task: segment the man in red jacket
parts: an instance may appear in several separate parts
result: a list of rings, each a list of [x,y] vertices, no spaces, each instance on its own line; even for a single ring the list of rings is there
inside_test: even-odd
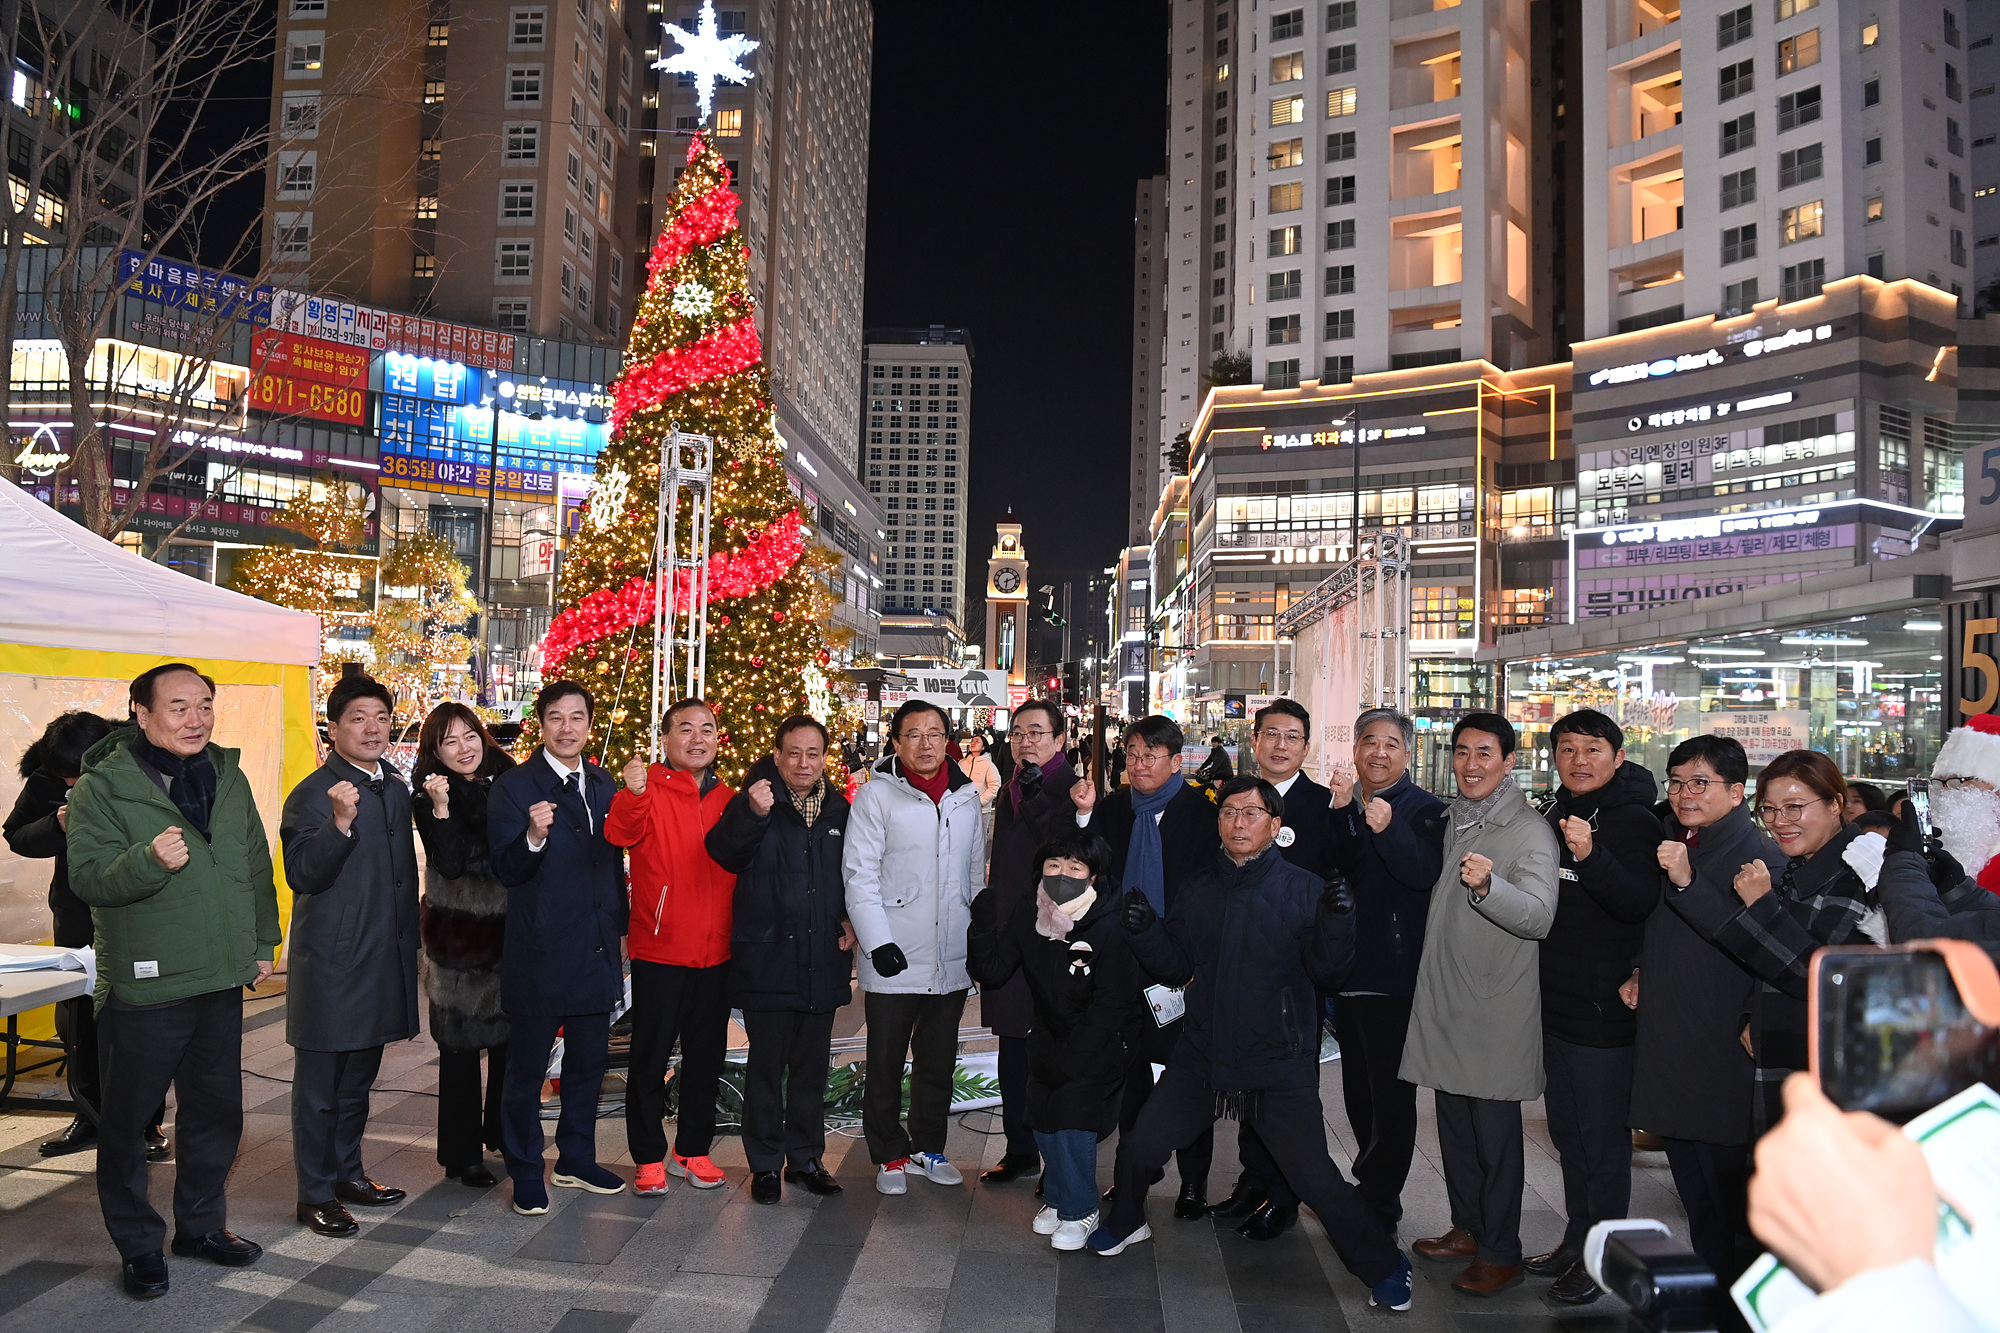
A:
[[[636,1170],[635,1191],[644,1196],[665,1194],[667,1169],[701,1190],[722,1186],[726,1175],[709,1157],[715,1127],[717,1086],[725,1055],[729,1014],[726,991],[735,877],[713,863],[703,840],[735,793],[709,770],[719,744],[716,717],[702,700],[687,698],[670,706],[663,721],[664,764],[648,765],[636,755],[624,768],[625,788],[614,796],[604,829],[607,841],[630,850],[632,1029],[626,1107],[628,1142]],[[677,1037],[682,1047],[677,1133],[670,1161],[664,1130],[665,1076]]]

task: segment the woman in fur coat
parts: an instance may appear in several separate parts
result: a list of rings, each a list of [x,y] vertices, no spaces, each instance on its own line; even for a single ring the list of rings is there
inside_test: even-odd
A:
[[[483,1161],[482,1148],[501,1150],[500,1105],[510,1027],[501,1005],[501,961],[508,897],[490,865],[486,824],[487,797],[492,777],[514,766],[469,706],[447,701],[432,711],[422,727],[413,775],[415,824],[426,850],[425,890],[421,910],[422,969],[432,1034],[439,1047],[437,1158],[449,1177],[476,1188],[491,1187],[497,1179]],[[480,1058],[483,1051],[488,1064],[482,1098]]]

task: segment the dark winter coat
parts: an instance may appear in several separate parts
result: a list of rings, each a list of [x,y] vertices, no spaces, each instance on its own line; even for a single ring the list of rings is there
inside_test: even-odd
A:
[[[1559,901],[1553,925],[1540,946],[1543,1029],[1549,1036],[1578,1045],[1603,1048],[1629,1046],[1636,1040],[1637,1018],[1617,994],[1636,966],[1649,916],[1659,903],[1661,875],[1657,856],[1663,830],[1651,811],[1658,789],[1652,773],[1628,761],[1598,790],[1578,796],[1560,787],[1540,805],[1559,847]],[[1591,823],[1592,855],[1578,863],[1562,833],[1562,820],[1573,817]]]
[[[1300,771],[1287,791],[1281,793],[1283,817],[1278,843],[1282,856],[1292,864],[1326,879],[1334,872],[1330,862],[1332,830],[1331,792]]]
[[[493,782],[488,803],[488,844],[495,874],[508,888],[508,920],[502,966],[503,1009],[512,1017],[608,1014],[623,997],[623,975],[620,941],[627,929],[628,907],[622,853],[603,838],[614,786],[611,776],[595,763],[584,762],[583,798],[570,794],[539,749]],[[528,848],[529,808],[546,800],[558,808],[540,851]]]
[[[501,966],[504,948],[508,892],[493,871],[487,837],[487,808],[492,778],[470,778],[421,763],[415,773],[414,818],[426,851],[425,891],[419,915],[424,958],[423,980],[430,1007],[430,1032],[440,1048],[474,1051],[506,1045],[511,1031],[501,1000]],[[442,771],[449,785],[448,814],[440,820],[422,786],[426,776]]]
[[[1392,819],[1379,835],[1369,829],[1359,788],[1345,806],[1330,809],[1328,817],[1328,869],[1344,875],[1356,904],[1356,956],[1346,991],[1412,997],[1423,950],[1430,895],[1442,871],[1446,805],[1406,776],[1374,794],[1392,807]]]
[[[1984,888],[1973,877],[1960,877],[1956,883],[1943,888],[1934,887],[1925,876],[1922,880],[1910,875],[1891,876],[1886,872],[1891,861],[1916,854],[1891,850],[1885,860],[1885,873],[1879,886],[1891,941],[1897,943],[1936,938],[1962,939],[1980,943],[1991,951],[2000,943],[2000,896]]]
[[[1049,938],[1036,929],[1037,905],[1032,895],[1004,925],[993,922],[995,903],[975,901],[968,943],[970,971],[986,996],[1012,981],[1021,983],[1031,996],[1032,1022],[1027,1037],[1029,1064],[1026,1112],[1028,1122],[1041,1131],[1090,1130],[1103,1140],[1116,1128],[1124,1076],[1133,1063],[1153,1021],[1139,994],[1148,980],[1141,976],[1119,917],[1119,897],[1100,886],[1099,897],[1063,941]],[[1088,963],[1072,968],[1077,944],[1089,945]]]
[[[1700,832],[1700,844],[1689,852],[1694,881],[1684,890],[1662,877],[1662,903],[1647,920],[1640,954],[1635,1071],[1630,1112],[1632,1126],[1668,1137],[1734,1147],[1749,1142],[1755,1065],[1739,1041],[1758,983],[1748,968],[1709,938],[1725,919],[1715,909],[1726,906],[1716,891],[1737,902],[1730,886],[1743,863],[1762,858],[1776,880],[1786,859],[1756,825],[1746,806],[1739,806]],[[1669,814],[1662,840],[1681,838],[1680,824]]]
[[[757,760],[705,839],[706,851],[722,869],[735,875],[728,994],[731,1006],[751,1011],[833,1012],[851,1001],[852,953],[838,947],[846,914],[842,862],[850,805],[835,785],[827,781],[818,818],[808,828],[774,762],[767,757]],[[771,784],[773,807],[762,817],[751,808],[747,790],[761,779]]]
[[[1182,785],[1159,818],[1166,914],[1173,915],[1181,884],[1194,872],[1206,868],[1220,847],[1218,806],[1213,790],[1185,777],[1175,777]],[[1111,848],[1112,858],[1104,878],[1115,894],[1121,889],[1134,823],[1131,788],[1126,785],[1098,800],[1085,827],[1103,837]]]
[[[1002,786],[996,800],[987,882],[995,913],[994,929],[1005,931],[1015,917],[1023,914],[1032,922],[1041,869],[1034,852],[1055,832],[1075,832],[1075,807],[1069,793],[1078,775],[1066,762],[1045,774],[1038,790],[1015,810],[1012,786]],[[980,1012],[983,1021],[998,1037],[1025,1037],[1037,1019],[1026,978],[1018,975],[997,986],[981,983]]]
[[[1337,991],[1345,984],[1355,953],[1355,913],[1321,910],[1324,880],[1286,861],[1273,846],[1240,867],[1220,850],[1186,878],[1170,916],[1132,939],[1132,948],[1143,969],[1158,983],[1186,988],[1184,1031],[1168,1062],[1224,1093],[1317,1087],[1319,1082],[1319,991]]]
[[[66,835],[57,815],[69,799],[70,787],[61,777],[43,768],[27,778],[14,806],[4,823],[4,838],[15,855],[28,859],[54,859],[54,866],[47,899],[53,919],[53,943],[68,950],[92,945],[95,931],[88,907],[69,888]]]
[[[417,957],[420,944],[418,881],[409,790],[391,766],[383,765],[379,783],[334,753],[296,786],[286,800],[280,831],[286,879],[295,896],[287,952],[287,1041],[298,1050],[354,1051],[412,1038],[419,1032]],[[344,781],[359,788],[357,814],[346,836],[335,827],[328,790]]]

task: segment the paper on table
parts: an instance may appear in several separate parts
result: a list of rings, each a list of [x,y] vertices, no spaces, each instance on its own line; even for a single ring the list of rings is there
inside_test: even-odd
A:
[[[47,946],[32,946],[0,944],[0,973],[7,973],[55,970],[84,972],[91,989],[95,987],[95,971],[94,950],[89,947],[61,951]]]
[[[2000,1310],[2000,1094],[1979,1083],[1909,1121],[1902,1129],[1923,1148],[1939,1198],[1939,1221],[1934,1262],[1949,1292],[1970,1310]],[[1788,1315],[1817,1299],[1814,1291],[1771,1254],[1765,1253],[1731,1286],[1731,1294],[1755,1333],[1767,1333]]]

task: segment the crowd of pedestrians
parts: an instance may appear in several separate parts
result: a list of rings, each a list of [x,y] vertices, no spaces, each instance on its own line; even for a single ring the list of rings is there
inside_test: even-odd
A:
[[[1174,1218],[1227,1220],[1253,1240],[1281,1235],[1309,1208],[1374,1305],[1409,1309],[1414,1270],[1397,1237],[1424,1088],[1433,1099],[1452,1226],[1408,1249],[1458,1268],[1452,1286],[1480,1298],[1540,1275],[1558,1305],[1598,1298],[1581,1256],[1589,1227],[1629,1211],[1633,1130],[1658,1136],[1685,1204],[1693,1247],[1726,1286],[1755,1254],[1748,1192],[1755,1146],[1783,1114],[1786,1077],[1805,1066],[1806,964],[1818,946],[1946,935],[2000,941],[2000,902],[1957,857],[2000,836],[2000,727],[1955,731],[1938,758],[1940,849],[1900,815],[1855,794],[1826,755],[1794,750],[1766,765],[1748,804],[1749,762],[1735,740],[1696,735],[1672,750],[1662,794],[1610,716],[1587,710],[1557,720],[1549,735],[1556,787],[1536,805],[1518,784],[1515,728],[1497,713],[1466,713],[1452,727],[1450,799],[1413,781],[1414,723],[1387,708],[1363,712],[1325,787],[1308,776],[1315,720],[1290,698],[1257,713],[1244,777],[1217,745],[1199,778],[1182,771],[1185,737],[1172,719],[1150,715],[1124,729],[1119,783],[1083,771],[1063,709],[1038,700],[1017,709],[1001,755],[921,700],[894,712],[884,753],[844,787],[827,769],[833,738],[811,717],[787,718],[737,790],[714,771],[721,721],[697,698],[667,709],[656,763],[635,756],[617,780],[587,756],[597,701],[576,682],[551,682],[534,701],[540,744],[516,760],[466,705],[444,703],[424,721],[408,781],[387,761],[394,699],[367,676],[342,677],[328,698],[326,761],[286,795],[278,853],[294,909],[281,942],[273,858],[237,751],[214,744],[214,683],[189,665],[168,663],[132,681],[128,723],[65,714],[28,753],[7,839],[18,854],[54,858],[57,940],[98,949],[98,992],[60,1016],[80,1094],[95,1108],[43,1151],[97,1146],[99,1202],[133,1296],[167,1292],[165,1251],[243,1266],[262,1251],[228,1230],[224,1185],[241,1134],[241,996],[286,959],[298,1219],[321,1236],[357,1235],[352,1212],[402,1200],[363,1160],[369,1096],[386,1046],[428,1029],[439,1048],[437,1160],[448,1177],[485,1189],[497,1152],[518,1214],[546,1213],[550,1187],[649,1195],[728,1182],[711,1154],[732,1009],[749,1040],[742,1123],[752,1199],[775,1204],[789,1183],[826,1196],[824,1100],[835,1016],[859,979],[867,1035],[862,1130],[881,1194],[963,1183],[946,1143],[962,1024],[973,987],[997,1050],[1004,1150],[984,1184],[1040,1179],[1035,1231],[1057,1248],[1114,1256],[1151,1236],[1146,1194],[1175,1162]],[[1538,1098],[1561,1162],[1567,1229],[1551,1251],[1523,1254],[1523,1103]],[[632,1178],[597,1162],[597,1112],[615,1014],[631,1024],[624,1118]],[[1339,1035],[1342,1095],[1356,1145],[1349,1179],[1330,1155],[1320,1097],[1322,1024]],[[171,1239],[145,1188],[171,1086],[178,1164]],[[1228,1196],[1209,1202],[1216,1122],[1235,1121],[1238,1164]],[[547,1164],[540,1108],[549,1074],[561,1075],[555,1162]],[[1100,1145],[1116,1136],[1111,1189],[1100,1194]]]

